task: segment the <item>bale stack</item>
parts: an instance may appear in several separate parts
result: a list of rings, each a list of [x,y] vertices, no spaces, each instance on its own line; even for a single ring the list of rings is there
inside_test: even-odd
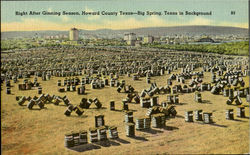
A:
[[[89,128],[89,138],[91,143],[97,142],[98,141],[98,137],[97,128]]]
[[[26,97],[24,96],[20,96],[22,97],[18,98],[18,103],[21,107],[23,105],[26,100]]]
[[[68,148],[73,147],[74,147],[74,141],[73,134],[71,133],[67,133],[69,134],[65,134],[65,142],[64,146]]]
[[[202,117],[202,110],[195,110],[194,113],[196,122],[197,121],[202,121],[203,120]]]
[[[149,108],[151,104],[151,101],[149,97],[143,97],[145,98],[141,97],[140,100],[140,104],[142,108]]]
[[[129,137],[134,137],[135,135],[135,127],[134,123],[127,123],[125,124],[126,136]]]
[[[175,110],[175,106],[169,105],[169,107],[168,105],[166,109],[168,112],[166,116],[169,117],[175,117],[177,115],[177,111]]]
[[[78,95],[82,95],[85,94],[85,86],[83,85],[77,88],[77,93]]]
[[[140,102],[140,96],[137,94],[135,94],[134,100],[136,104],[139,104]]]
[[[211,93],[217,95],[220,93],[220,88],[217,86],[213,86],[211,90]]]
[[[167,95],[167,103],[169,104],[173,104],[174,103],[173,96],[174,95]]]
[[[128,100],[127,99],[123,99],[122,101],[123,107],[124,112],[125,111],[129,110],[128,104]]]
[[[75,105],[74,110],[78,116],[81,116],[84,112],[80,106],[76,106]]]
[[[115,110],[115,101],[110,101],[110,110],[113,111]]]
[[[12,88],[8,87],[6,89],[6,94],[11,94],[11,89]]]
[[[144,118],[143,116],[143,121],[144,129],[149,129],[150,128],[151,122],[150,117],[145,116]]]
[[[31,110],[35,104],[35,101],[32,99],[28,102],[27,107],[27,108]]]
[[[125,123],[134,123],[133,118],[133,112],[131,111],[126,111],[125,114]]]
[[[87,131],[85,130],[81,130],[79,133],[79,143],[80,145],[85,144],[89,143],[88,142],[87,135]]]
[[[203,122],[207,124],[209,124],[213,123],[212,117],[212,113],[206,112],[204,112],[203,115]]]
[[[95,127],[98,127],[106,125],[105,124],[104,119],[104,115],[96,115],[95,118]]]
[[[243,106],[238,106],[237,109],[237,117],[245,118],[245,107]]]
[[[225,97],[229,97],[229,88],[224,88],[223,91],[223,96]]]
[[[109,136],[112,140],[113,139],[119,138],[118,134],[117,127],[113,126],[110,126],[108,129]]]
[[[68,105],[67,109],[65,110],[64,115],[69,116],[70,116],[73,110],[73,105],[69,104],[71,105]]]
[[[98,110],[99,109],[103,106],[102,105],[98,99],[96,98],[94,98],[93,101],[95,104]]]
[[[144,118],[137,118],[136,121],[136,130],[143,130],[144,128]]]
[[[151,107],[159,105],[158,104],[158,97],[153,97],[151,98],[150,99],[150,105]]]
[[[186,111],[185,114],[185,121],[188,122],[193,122],[193,111]]]
[[[74,132],[72,133],[74,144],[74,146],[80,145],[79,141],[80,139],[80,137],[79,132]]]
[[[42,94],[42,87],[38,87],[38,94]]]
[[[106,130],[105,126],[101,126],[97,128],[98,138],[99,141],[103,141],[108,139],[107,138]]]
[[[233,109],[227,109],[226,112],[226,119],[230,120],[234,120],[234,116]]]
[[[201,93],[199,92],[195,92],[195,101],[199,103],[202,103]]]
[[[173,94],[173,103],[175,104],[179,104],[179,95],[175,94],[174,96]]]
[[[90,105],[87,99],[86,98],[82,98],[79,106],[82,108],[87,109],[91,106]]]
[[[154,128],[160,128],[165,127],[165,121],[166,119],[164,114],[162,113],[157,113],[159,114],[155,114],[151,115],[151,126]]]

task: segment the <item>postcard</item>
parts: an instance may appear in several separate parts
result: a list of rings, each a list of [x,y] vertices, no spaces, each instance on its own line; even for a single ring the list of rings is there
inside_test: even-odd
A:
[[[74,1],[40,0],[18,0],[14,1],[2,0],[1,5],[1,149],[2,155],[25,154],[47,154],[51,155],[72,154],[130,155],[141,154],[147,155],[156,154],[249,154],[249,105],[250,101],[249,80],[249,1],[245,0],[141,0],[78,0]]]

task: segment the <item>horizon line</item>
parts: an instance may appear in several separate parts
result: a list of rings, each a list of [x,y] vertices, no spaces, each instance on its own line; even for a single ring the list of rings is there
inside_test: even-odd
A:
[[[76,26],[72,26],[78,29],[79,30],[93,31],[102,30],[112,30],[116,31],[123,30],[131,30],[138,29],[153,28],[158,28],[173,27],[190,27],[194,26],[193,27],[197,26],[202,27],[200,26],[216,27],[229,27],[234,28],[249,29],[249,28],[242,27],[230,26],[226,26],[210,25],[178,25],[180,26],[176,25],[178,26],[162,26],[146,27],[131,28],[129,29],[113,29],[105,28],[101,29],[103,28],[99,29],[85,29],[77,28]],[[1,33],[4,32],[25,32],[40,31],[68,31],[73,27],[71,27],[67,30],[54,30],[56,29],[52,30],[54,29],[42,30],[31,30],[15,31],[2,31],[1,29]]]

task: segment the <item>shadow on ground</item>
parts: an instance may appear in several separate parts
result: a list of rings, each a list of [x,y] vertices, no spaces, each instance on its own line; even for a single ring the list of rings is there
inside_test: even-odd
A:
[[[119,143],[127,144],[131,143],[127,141],[119,138],[115,139],[111,139],[103,141],[100,141],[93,143],[84,144],[68,148],[70,150],[72,150],[78,152],[83,152],[92,150],[97,149],[101,149],[101,147],[105,147],[116,146],[122,145]]]
[[[189,103],[177,103],[179,104],[174,104],[177,105],[187,105]]]
[[[203,125],[209,125],[219,127],[227,128],[229,126],[217,124],[214,122],[210,123],[196,122],[195,123]]]
[[[124,144],[129,144],[130,142],[120,138],[116,138],[118,139],[114,139],[114,140]]]
[[[202,100],[201,104],[202,103],[207,104],[213,104],[208,100]]]
[[[246,122],[246,121],[238,119],[233,119],[232,121],[245,122]]]
[[[150,128],[151,129],[141,130],[139,131],[144,132],[152,134],[163,133],[163,131]]]
[[[133,137],[129,137],[136,140],[144,141],[148,141],[149,140],[144,137],[139,136],[135,136]]]
[[[166,126],[162,129],[169,130],[171,131],[172,130],[178,130],[179,128],[178,127],[170,126]]]
[[[87,115],[83,115],[79,116],[76,114],[74,114],[68,117],[72,117],[83,118],[87,118],[89,116]]]
[[[185,118],[185,117],[180,115],[176,115],[175,117],[180,118]]]
[[[78,152],[82,152],[91,150],[96,149],[101,149],[101,147],[97,145],[90,143],[92,144],[85,144],[77,146],[76,146],[69,148],[68,149]]]

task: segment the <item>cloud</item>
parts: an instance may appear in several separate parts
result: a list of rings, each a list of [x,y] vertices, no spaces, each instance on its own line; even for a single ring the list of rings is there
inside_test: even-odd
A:
[[[59,24],[52,22],[46,21],[38,19],[31,18],[27,18],[25,19],[24,19],[20,22],[13,22],[5,23],[1,23],[1,31],[28,31],[45,30],[55,30],[68,29],[70,28],[66,28],[68,27],[61,24]]]
[[[86,6],[85,7],[84,11],[88,12],[92,12],[94,11]]]
[[[168,24],[167,21],[157,16],[151,16],[145,21],[147,22],[151,25],[153,26],[166,25]]]
[[[249,27],[248,23],[239,23],[227,22],[221,21],[223,22],[219,22],[218,25],[220,25],[234,27],[248,28]]]
[[[134,28],[149,27],[169,26],[170,22],[168,22],[165,20],[157,16],[149,16],[151,17],[147,17],[143,20],[139,20],[133,17],[127,18],[122,17],[117,20],[109,20],[103,21],[103,25],[101,25],[105,28],[116,29],[130,29]]]
[[[63,22],[67,22],[71,19],[69,17],[65,16],[60,16],[60,18],[61,18]]]
[[[183,24],[188,25],[205,25],[220,26],[238,27],[243,28],[248,28],[248,23],[238,23],[234,22],[222,21],[216,21],[209,19],[207,19],[203,17],[195,17],[194,19],[186,23]]]
[[[213,20],[208,19],[201,17],[194,17],[194,19],[193,19],[187,23],[185,24],[188,25],[212,25],[213,21]]]

